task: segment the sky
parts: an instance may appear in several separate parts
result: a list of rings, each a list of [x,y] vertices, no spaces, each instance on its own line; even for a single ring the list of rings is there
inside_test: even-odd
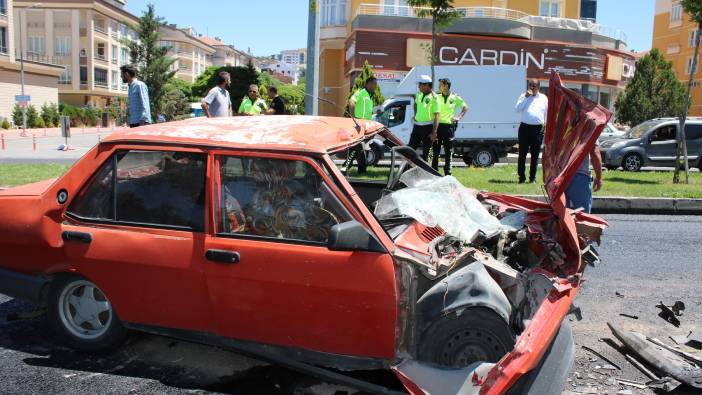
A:
[[[308,0],[200,0],[192,1],[180,0],[127,0],[127,10],[136,15],[141,15],[149,2],[155,5],[157,14],[163,16],[170,23],[175,23],[180,26],[193,26],[198,33],[213,36],[219,36],[227,43],[232,44],[239,49],[246,50],[250,49],[254,55],[261,56],[276,54],[282,50],[306,47]],[[598,0],[598,23],[611,28],[621,30],[627,35],[629,48],[638,51],[651,49],[653,22],[655,0]]]

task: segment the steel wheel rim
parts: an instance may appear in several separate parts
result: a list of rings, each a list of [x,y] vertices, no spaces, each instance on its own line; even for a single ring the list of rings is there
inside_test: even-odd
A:
[[[366,152],[366,160],[368,164],[372,164],[375,162],[376,156],[374,150],[371,149]]]
[[[476,158],[476,163],[480,166],[487,166],[491,161],[491,155],[490,153],[485,151],[480,151],[482,152],[479,152]]]
[[[479,330],[470,328],[454,332],[449,339],[444,345],[440,351],[442,361],[450,366],[464,367],[468,366],[472,363],[479,361],[487,361],[493,359],[496,354],[500,352],[502,345],[491,333]]]
[[[632,171],[638,169],[640,166],[640,162],[639,158],[635,155],[630,155],[632,156],[627,157],[626,161],[627,169],[632,170]]]
[[[59,316],[65,328],[73,335],[84,340],[93,340],[105,334],[110,326],[114,318],[112,308],[110,303],[100,289],[91,282],[84,280],[78,280],[72,282],[65,286],[60,295],[58,303]]]

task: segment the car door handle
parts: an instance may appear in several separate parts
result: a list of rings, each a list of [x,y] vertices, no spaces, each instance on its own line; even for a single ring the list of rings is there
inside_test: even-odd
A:
[[[215,262],[227,264],[236,264],[240,262],[240,255],[238,252],[223,250],[217,250],[211,249],[206,252],[206,259]]]
[[[62,239],[65,241],[75,241],[87,244],[90,244],[92,241],[92,237],[90,233],[81,232],[73,231],[63,231],[62,234]]]

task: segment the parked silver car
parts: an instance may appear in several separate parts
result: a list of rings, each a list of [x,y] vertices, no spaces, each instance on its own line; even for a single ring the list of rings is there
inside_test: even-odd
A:
[[[622,138],[626,132],[618,129],[611,123],[607,123],[600,136],[597,141],[600,146],[604,141],[609,140],[615,138]]]
[[[676,154],[676,139],[679,127],[679,120],[675,118],[659,118],[650,120],[631,128],[620,138],[609,139],[601,143],[603,166],[611,170],[621,167],[628,171],[638,171],[643,167],[674,167]],[[698,167],[702,170],[702,117],[688,118],[685,130],[689,163],[690,167]]]

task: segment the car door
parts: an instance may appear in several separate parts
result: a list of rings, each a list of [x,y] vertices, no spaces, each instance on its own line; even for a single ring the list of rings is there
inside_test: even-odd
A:
[[[699,162],[700,155],[702,155],[702,124],[686,124],[685,129],[685,134],[688,156],[689,163],[691,167],[697,166]]]
[[[220,153],[215,158],[214,214],[215,234],[206,240],[206,247],[212,260],[205,269],[218,334],[230,338],[345,355],[382,358],[394,357],[397,304],[394,268],[390,254],[354,251],[330,251],[326,244],[331,225],[356,218],[360,220],[329,177],[314,160],[301,156],[241,153]]]
[[[68,206],[62,228],[64,243],[63,248],[66,260],[75,272],[90,279],[104,292],[123,321],[150,326],[212,332],[213,324],[202,270],[204,249],[207,155],[201,151],[182,151],[132,148],[117,150]]]
[[[648,134],[648,144],[646,147],[646,154],[648,163],[652,166],[673,166],[675,161],[677,125],[675,124],[666,124],[655,129]]]
[[[385,108],[384,112],[380,114],[377,120],[382,123],[387,127],[405,143],[408,143],[411,133],[413,124],[412,120],[414,116],[411,100],[399,100],[401,101],[390,102]]]

